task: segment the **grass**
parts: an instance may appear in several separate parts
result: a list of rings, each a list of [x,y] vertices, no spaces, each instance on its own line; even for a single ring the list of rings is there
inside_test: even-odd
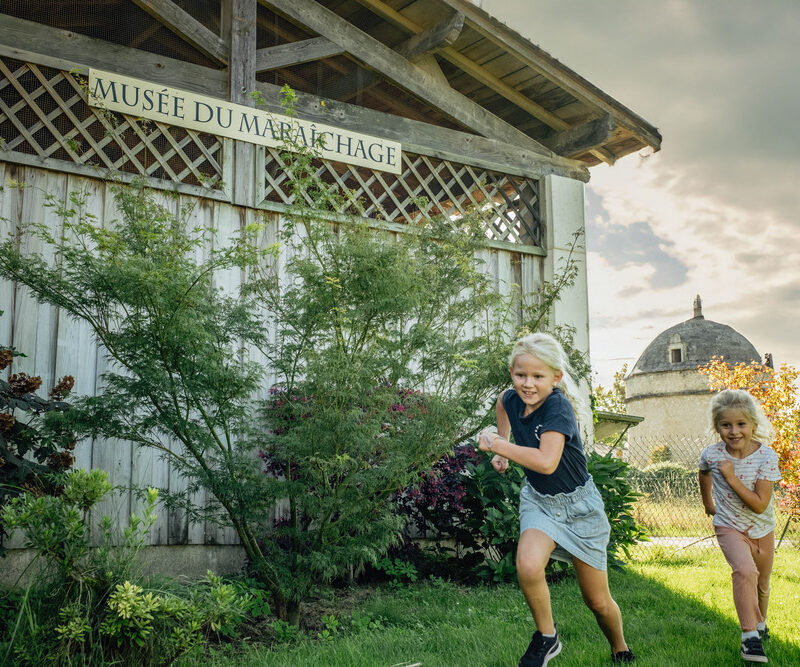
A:
[[[667,499],[657,500],[647,497],[641,498],[634,504],[632,514],[637,524],[642,527],[649,536],[658,537],[700,537],[714,534],[710,517],[706,516],[699,498],[677,496]],[[786,534],[786,538],[800,545],[800,522],[792,521]],[[788,515],[776,508],[775,512],[776,524],[776,541],[779,537],[788,519]]]
[[[277,643],[271,647],[242,644],[243,648],[214,654],[206,662],[209,667],[221,665],[287,667],[385,667],[420,663],[426,667],[514,666],[527,645],[533,624],[517,586],[464,588],[438,581],[399,589],[383,588],[329,593],[328,608],[318,608],[317,613],[335,611],[339,627],[328,641],[304,636],[290,643]],[[638,548],[626,572],[609,572],[612,591],[623,612],[627,638],[641,666],[740,666],[738,625],[732,601],[729,568],[717,548],[669,549],[651,546]],[[800,550],[784,547],[776,555],[769,620],[772,638],[765,646],[771,665],[800,665],[800,629],[797,618],[800,607]],[[576,581],[571,576],[551,586],[552,605],[565,648],[553,665],[579,667],[610,664],[608,646],[588,609],[583,605]],[[377,629],[358,631],[347,629],[352,611],[381,624]]]
[[[673,498],[667,501],[655,501],[645,498],[641,498],[634,505],[632,513],[638,525],[642,527],[650,536],[701,536],[712,533],[711,522],[710,518],[706,516],[700,501],[690,498]]]

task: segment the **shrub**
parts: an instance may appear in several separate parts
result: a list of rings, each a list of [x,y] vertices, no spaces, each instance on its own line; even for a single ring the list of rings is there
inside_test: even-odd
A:
[[[446,568],[447,574],[471,575],[485,581],[494,582],[511,581],[516,575],[514,559],[519,536],[518,506],[520,489],[525,482],[523,468],[512,463],[505,474],[500,475],[492,468],[489,457],[478,452],[470,445],[462,445],[438,462],[429,473],[422,475],[419,484],[404,490],[398,497],[398,511],[407,518],[418,534],[431,537],[440,544],[437,551],[451,556]],[[615,566],[622,564],[617,555],[621,551],[627,555],[629,547],[646,536],[632,518],[632,508],[637,496],[628,479],[628,464],[610,454],[603,456],[592,452],[587,458],[587,464],[603,499],[611,527],[611,534],[608,549],[610,563]],[[455,546],[449,552],[440,545],[451,539]]]
[[[108,516],[101,521],[102,545],[96,549],[89,546],[89,527],[85,520],[92,508],[112,490],[105,472],[76,470],[63,479],[63,492],[57,497],[27,493],[11,500],[1,512],[8,529],[23,531],[26,544],[52,567],[23,593],[8,595],[8,604],[0,605],[0,663],[25,665],[68,664],[168,665],[212,637],[235,637],[237,627],[252,609],[265,610],[263,596],[254,603],[252,595],[238,586],[226,583],[209,572],[205,580],[194,586],[187,595],[149,591],[130,580],[134,562],[156,518],[154,511],[158,496],[155,490],[149,488],[142,517],[134,515],[120,540],[113,533]]]
[[[670,448],[667,444],[663,444],[654,447],[650,452],[649,461],[650,464],[655,464],[663,462],[670,461],[672,457],[672,453]]]
[[[59,490],[58,484],[54,482],[53,474],[67,471],[75,461],[72,454],[76,444],[75,434],[52,419],[54,412],[62,412],[72,408],[63,400],[71,391],[75,380],[70,376],[64,376],[51,390],[48,399],[41,398],[36,393],[41,386],[41,377],[28,375],[24,373],[12,373],[7,381],[0,378],[0,509],[10,500],[22,494],[26,489],[41,494],[57,494]],[[13,364],[14,357],[24,356],[13,348],[0,345],[0,372]],[[0,520],[0,557],[6,552],[1,539],[6,535],[4,523]]]
[[[60,496],[42,496],[30,493],[14,498],[2,509],[2,523],[10,530],[18,529],[24,533],[25,547],[34,549],[37,554],[57,569],[65,581],[75,581],[79,583],[103,575],[95,570],[93,555],[90,551],[89,528],[84,522],[89,510],[112,489],[104,471],[98,470],[91,471],[77,470],[67,476]],[[104,552],[110,548],[109,544],[99,551]]]
[[[430,560],[439,563],[440,569],[430,572],[438,576],[445,573],[451,578],[475,578],[495,582],[511,580],[515,575],[513,561],[518,535],[518,497],[524,478],[520,467],[512,464],[505,475],[499,475],[492,467],[489,458],[476,450],[473,444],[457,446],[453,452],[439,460],[430,472],[420,474],[418,483],[405,489],[397,498],[398,513],[405,517],[414,531],[435,541]],[[446,546],[452,541],[453,547]]]
[[[304,219],[303,233],[293,233],[304,244],[294,248],[286,270],[292,285],[263,299],[280,329],[279,343],[271,352],[281,379],[265,406],[264,424],[257,435],[266,469],[263,498],[277,502],[288,499],[287,515],[262,541],[263,558],[252,566],[274,583],[287,607],[280,615],[296,623],[297,603],[320,581],[329,580],[365,563],[376,563],[396,539],[402,525],[393,508],[392,495],[445,453],[472,415],[474,396],[460,389],[488,364],[484,358],[494,351],[494,342],[479,330],[468,338],[465,324],[492,310],[491,286],[472,264],[474,233],[468,242],[442,226],[409,232],[389,242],[361,225],[341,225],[337,231],[319,221]]]
[[[697,471],[688,469],[678,464],[667,461],[650,465],[641,470],[631,467],[631,482],[636,490],[650,499],[656,501],[662,501],[677,498],[696,497],[698,490]]]
[[[632,514],[633,506],[640,494],[634,489],[629,476],[632,469],[629,464],[609,453],[604,456],[592,451],[587,457],[587,466],[602,497],[611,528],[608,550],[609,562],[613,567],[619,567],[623,564],[619,557],[620,551],[629,557],[629,548],[639,541],[647,539],[645,531],[636,524]]]

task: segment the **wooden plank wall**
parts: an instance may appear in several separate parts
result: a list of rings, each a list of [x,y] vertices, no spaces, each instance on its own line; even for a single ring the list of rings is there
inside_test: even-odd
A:
[[[102,390],[101,376],[108,364],[85,323],[75,321],[53,307],[38,304],[22,286],[3,281],[0,285],[0,341],[25,353],[27,357],[15,359],[13,371],[42,375],[44,395],[57,379],[67,374],[75,376],[75,394],[92,394]],[[87,208],[105,224],[117,217],[109,182],[79,175],[0,161],[0,233],[4,236],[24,222],[44,222],[56,233],[60,233],[60,219],[42,204],[45,191],[65,201],[70,191],[87,191]],[[124,487],[149,485],[176,491],[186,489],[186,483],[169,464],[150,450],[133,446],[128,442],[97,439],[80,443],[76,450],[76,467],[107,470],[113,484]],[[265,215],[269,221],[262,238],[265,247],[277,239],[279,215],[186,194],[173,195],[155,191],[162,202],[173,209],[189,204],[194,206],[189,223],[217,230],[221,239],[228,238],[243,226]],[[487,247],[479,253],[486,271],[490,272],[499,291],[509,292],[511,283],[521,284],[523,292],[532,292],[542,284],[544,258],[539,255]],[[233,530],[210,525],[190,525],[185,512],[162,510],[151,534],[151,543],[159,545],[188,544],[235,544],[237,540]],[[95,515],[109,514],[117,518],[121,528],[128,525],[130,515],[140,505],[131,493],[125,491],[96,509]],[[235,290],[243,278],[237,271],[216,275],[217,284],[227,290]],[[37,241],[27,237],[20,241],[27,251],[36,252],[41,249]],[[23,182],[29,187],[21,189],[7,187],[10,181]],[[198,504],[207,502],[201,493],[191,499]],[[9,547],[21,546],[18,540],[12,540]]]

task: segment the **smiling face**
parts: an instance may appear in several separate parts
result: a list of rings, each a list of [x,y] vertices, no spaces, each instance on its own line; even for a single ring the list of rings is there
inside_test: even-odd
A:
[[[756,426],[745,414],[742,410],[729,409],[720,412],[715,427],[730,454],[747,456],[758,447],[753,440],[754,433]]]
[[[514,359],[510,372],[514,389],[526,405],[524,415],[529,414],[538,408],[551,393],[562,377],[562,371],[555,371],[537,357],[530,354],[521,354]]]

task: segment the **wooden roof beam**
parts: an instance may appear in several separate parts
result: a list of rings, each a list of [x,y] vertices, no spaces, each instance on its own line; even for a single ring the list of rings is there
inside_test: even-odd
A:
[[[432,105],[462,125],[481,135],[518,145],[557,161],[564,160],[564,166],[575,167],[575,162],[554,155],[540,144],[479,105],[444,84],[432,75],[405,59],[388,47],[313,0],[258,0],[263,4],[311,30],[342,45],[348,53],[422,100]]]
[[[344,49],[325,37],[317,37],[281,45],[256,50],[256,72],[258,73],[336,56],[344,53]]]
[[[394,49],[406,58],[410,60],[422,55],[436,52],[451,46],[459,37],[463,28],[465,16],[459,12],[452,12],[447,18],[439,23],[413,35],[399,46]]]
[[[174,33],[210,58],[221,64],[227,64],[229,60],[229,50],[226,42],[170,0],[133,0],[133,2]]]
[[[441,81],[444,76],[439,69],[438,76],[427,59],[421,66],[420,63],[426,55],[430,55],[452,44],[458,38],[463,27],[464,14],[452,13],[447,19],[419,33],[412,36],[394,48],[397,53],[431,73]],[[381,78],[376,72],[367,72],[359,68],[324,90],[323,94],[334,99],[348,99],[380,82]]]
[[[615,121],[609,113],[601,117],[553,135],[542,140],[543,144],[559,155],[575,156],[602,146],[612,137],[615,129]]]

